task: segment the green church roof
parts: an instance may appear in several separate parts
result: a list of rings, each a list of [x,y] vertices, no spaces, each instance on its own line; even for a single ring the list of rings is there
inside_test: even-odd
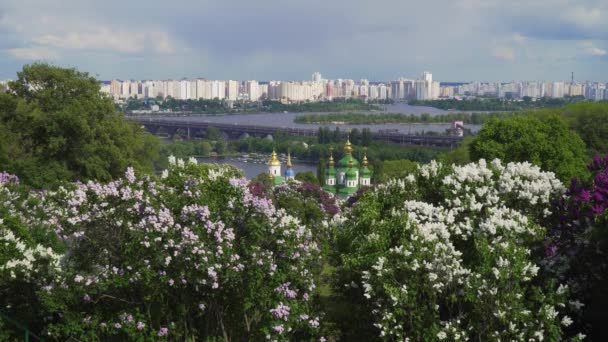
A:
[[[349,167],[349,163],[352,159],[352,163],[354,167],[358,167],[359,166],[359,162],[350,154],[346,154],[338,163],[338,166],[341,168],[347,168]]]
[[[366,178],[370,178],[371,176],[371,172],[368,167],[363,167],[360,172],[361,176],[362,177]]]

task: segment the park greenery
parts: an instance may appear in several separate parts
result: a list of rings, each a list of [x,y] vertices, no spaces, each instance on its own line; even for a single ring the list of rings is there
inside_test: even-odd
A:
[[[10,172],[0,172],[0,341],[21,340],[25,330],[48,341],[462,341],[557,341],[606,340],[605,308],[608,303],[606,255],[608,251],[608,155],[604,138],[606,120],[592,121],[608,114],[607,104],[576,103],[562,108],[488,120],[476,136],[468,137],[460,148],[417,158],[372,139],[367,151],[376,181],[345,200],[321,189],[324,162],[319,164],[319,174],[301,173],[296,180],[275,186],[267,173],[247,181],[240,170],[228,165],[204,164],[170,155],[160,164],[158,154],[176,153],[190,156],[223,150],[227,153],[250,149],[302,153],[327,161],[329,147],[334,147],[334,160],[342,156],[343,134],[321,128],[318,138],[295,138],[279,132],[273,139],[249,137],[230,142],[217,130],[210,129],[203,140],[162,144],[123,119],[87,74],[42,64],[25,66],[7,94],[0,94],[0,167]],[[356,143],[354,155],[361,159],[364,133],[350,134]],[[18,168],[20,162],[37,167]]]
[[[580,101],[584,101],[584,97],[580,96],[557,98],[543,97],[535,100],[526,96],[520,100],[508,99],[504,99],[493,97],[480,97],[469,99],[452,99],[430,100],[410,100],[408,104],[416,106],[427,106],[445,110],[480,111],[517,111],[559,107]]]
[[[158,105],[161,111],[180,112],[184,113],[203,114],[257,113],[266,112],[272,113],[295,112],[320,112],[343,111],[351,111],[355,110],[359,111],[382,110],[373,102],[368,102],[357,99],[336,99],[332,101],[305,102],[293,103],[284,103],[274,100],[252,101],[246,101],[242,100],[234,101],[215,99],[179,100],[171,97],[151,99],[137,99],[132,97],[126,100],[125,105],[118,107],[128,113],[130,113],[135,110],[150,110],[152,105]]]
[[[142,171],[152,171],[153,164],[158,155],[158,141],[135,124],[127,124],[120,113],[116,112],[110,99],[102,95],[97,80],[86,73],[40,64],[33,64],[24,67],[16,80],[9,83],[10,92],[0,94],[0,163],[4,171],[19,174],[21,182],[37,187],[57,185],[61,180],[84,181],[92,179],[108,181],[122,174],[128,165]]]
[[[418,114],[384,113],[365,114],[361,113],[340,113],[318,114],[305,114],[296,116],[293,122],[300,123],[306,123],[310,124],[314,123],[321,124],[341,123],[348,124],[422,124],[431,124],[435,123],[440,124],[450,123],[454,121],[461,121],[465,124],[482,124],[491,118],[496,118],[509,117],[515,115],[509,112],[507,113],[453,113],[432,115],[428,113]]]

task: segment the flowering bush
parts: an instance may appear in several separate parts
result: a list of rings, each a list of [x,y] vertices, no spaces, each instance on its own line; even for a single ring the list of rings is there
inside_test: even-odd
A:
[[[473,164],[449,167],[433,162],[420,168],[417,173],[402,180],[394,180],[365,193],[338,227],[336,255],[338,274],[335,288],[352,302],[358,302],[358,310],[372,316],[380,336],[386,339],[405,340],[559,340],[573,320],[565,314],[568,292],[567,286],[558,286],[538,276],[537,251],[541,247],[546,223],[550,221],[552,204],[562,196],[565,189],[552,173],[541,172],[539,168],[526,163],[510,163],[504,167],[497,159],[490,166],[481,160]]]
[[[592,176],[588,179],[573,179],[568,192],[568,196],[562,203],[560,224],[550,231],[546,240],[546,258],[544,262],[547,269],[556,277],[563,279],[568,282],[573,291],[583,302],[578,306],[587,305],[584,314],[584,321],[597,328],[590,331],[593,340],[604,340],[608,337],[608,333],[604,331],[602,325],[605,320],[605,308],[608,303],[608,279],[605,275],[608,270],[608,264],[605,257],[608,252],[608,209],[608,156],[597,157],[592,160],[588,168]]]
[[[90,340],[112,338],[135,340],[167,339],[182,340],[192,337],[221,338],[228,340],[274,340],[307,339],[318,335],[320,321],[310,302],[315,285],[311,268],[317,257],[318,249],[309,229],[283,210],[277,209],[269,200],[253,196],[247,187],[247,182],[236,169],[225,166],[198,165],[172,160],[173,165],[160,177],[137,177],[130,168],[124,178],[105,184],[93,183],[68,185],[55,191],[31,196],[23,204],[21,222],[30,227],[43,227],[61,240],[66,249],[59,265],[57,255],[41,247],[23,248],[23,253],[46,262],[49,273],[57,273],[57,277],[46,277],[36,282],[39,297],[46,311],[54,313],[45,326],[45,334],[58,339],[73,337]],[[18,252],[20,247],[10,246]]]
[[[25,196],[19,187],[19,181],[16,176],[5,173],[0,173],[0,310],[15,320],[31,322],[31,329],[41,329],[44,325],[44,311],[35,293],[42,285],[55,280],[60,276],[60,260],[62,251],[54,234],[38,225],[27,226],[24,222],[24,218],[18,205]],[[9,326],[3,326],[0,318],[0,340],[10,340],[18,338],[10,332]]]

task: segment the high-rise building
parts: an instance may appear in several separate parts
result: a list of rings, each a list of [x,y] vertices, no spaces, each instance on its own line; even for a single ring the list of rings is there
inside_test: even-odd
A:
[[[315,82],[322,82],[322,76],[320,72],[314,72],[312,75],[312,81]]]
[[[239,81],[229,80],[226,83],[226,98],[229,100],[236,100],[238,99],[239,91]]]
[[[422,76],[422,80],[424,80],[430,83],[431,82],[433,82],[432,77],[432,73],[426,71],[424,72],[423,72]]]
[[[245,82],[245,87],[248,98],[251,101],[256,101],[260,99],[261,95],[259,90],[259,86],[258,82],[254,80],[250,80]]]
[[[554,98],[563,98],[565,94],[565,86],[564,82],[553,82],[552,84],[552,88],[551,97]]]
[[[216,98],[221,100],[225,99],[226,95],[226,81],[221,81],[215,80],[211,82],[211,97],[212,99],[216,99]],[[238,86],[237,84],[237,88],[238,90]]]

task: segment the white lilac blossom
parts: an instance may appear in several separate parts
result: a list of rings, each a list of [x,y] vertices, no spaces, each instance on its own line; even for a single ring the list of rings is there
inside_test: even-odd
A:
[[[169,168],[159,177],[142,177],[129,168],[123,178],[107,183],[68,184],[53,192],[35,193],[21,205],[18,201],[9,201],[15,215],[26,225],[43,229],[70,250],[63,256],[44,244],[32,244],[23,240],[0,222],[0,247],[14,251],[10,259],[0,258],[0,273],[14,278],[33,279],[41,266],[45,272],[58,273],[57,277],[36,278],[35,285],[66,307],[82,312],[89,320],[70,321],[68,317],[53,323],[59,339],[70,337],[60,335],[64,325],[78,324],[80,329],[104,338],[110,338],[118,330],[134,339],[148,338],[151,334],[178,339],[186,339],[172,324],[186,320],[178,315],[184,307],[191,316],[193,311],[202,317],[216,317],[233,308],[255,319],[252,328],[255,332],[269,331],[271,339],[305,335],[313,337],[319,335],[319,316],[309,300],[309,293],[315,289],[313,268],[317,264],[319,250],[310,229],[282,209],[277,209],[271,201],[252,194],[240,172],[232,167],[187,163],[171,156]],[[151,320],[145,304],[149,294],[169,293],[172,297]],[[38,216],[18,212],[21,207],[25,210],[35,210],[44,213]],[[202,336],[207,318],[196,319]],[[175,303],[175,298],[187,293],[188,302]],[[243,298],[241,302],[222,303],[224,298]],[[231,323],[232,330],[242,326],[240,315],[237,323]],[[96,238],[95,252],[91,252],[89,242]],[[134,289],[132,297],[124,298],[123,294]],[[103,310],[97,303],[104,303],[107,307]],[[300,317],[308,317],[304,325]],[[230,210],[225,210],[226,203],[230,203]],[[129,314],[125,314],[125,307],[130,307]],[[89,321],[101,322],[92,326]]]
[[[572,320],[561,312],[568,295],[567,287],[561,286],[556,290],[545,290],[543,297],[531,298],[530,293],[539,288],[531,281],[537,277],[539,268],[532,256],[532,249],[541,245],[544,232],[544,219],[552,213],[551,204],[563,196],[565,188],[553,173],[544,172],[528,163],[509,163],[505,165],[498,160],[488,163],[481,161],[461,166],[447,166],[434,162],[420,166],[418,171],[406,180],[392,180],[378,186],[357,203],[342,222],[334,225],[354,249],[343,251],[343,258],[347,263],[343,268],[359,276],[363,296],[373,307],[374,324],[382,338],[398,340],[423,340],[433,336],[441,340],[466,340],[468,336],[478,334],[481,340],[495,340],[562,339],[562,326],[572,325]],[[370,213],[366,207],[382,208],[385,213]],[[432,319],[437,319],[435,325],[427,326]],[[416,327],[416,321],[428,323]],[[451,317],[444,316],[446,312],[453,312]],[[535,316],[539,306],[544,308]],[[510,329],[503,329],[505,323]]]

